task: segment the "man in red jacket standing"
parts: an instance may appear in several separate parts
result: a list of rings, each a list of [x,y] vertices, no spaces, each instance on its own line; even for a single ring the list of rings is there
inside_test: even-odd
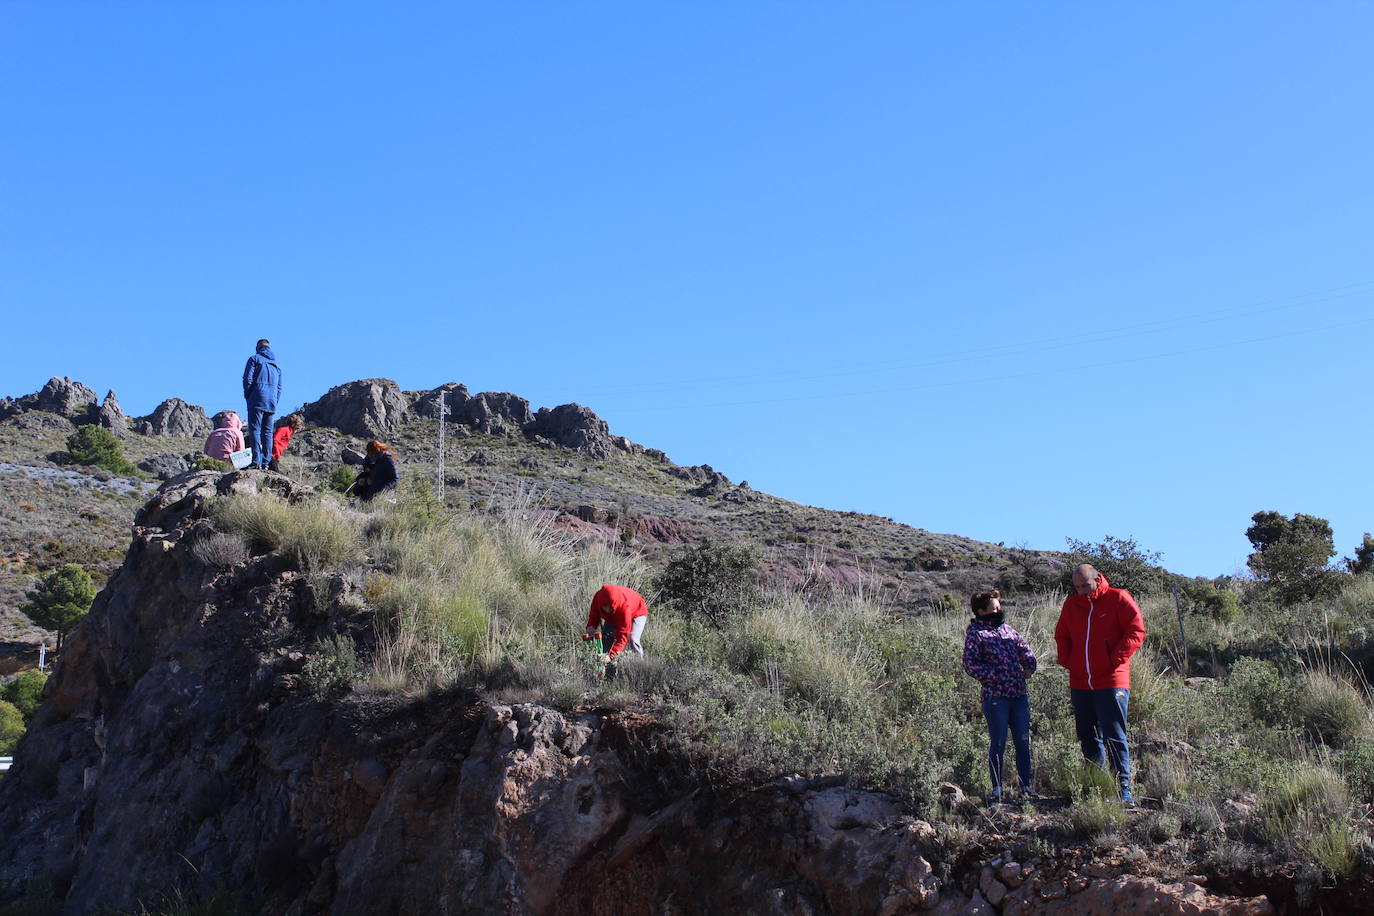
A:
[[[606,583],[597,591],[592,600],[587,620],[586,637],[593,638],[600,627],[602,636],[604,653],[601,658],[602,664],[608,664],[627,647],[638,656],[643,656],[641,637],[647,617],[647,606],[644,598],[631,588]],[[608,669],[608,674],[614,673]]]
[[[1143,643],[1146,631],[1139,607],[1127,590],[1110,587],[1106,577],[1086,563],[1073,572],[1074,593],[1065,600],[1055,631],[1059,664],[1069,670],[1069,683],[1077,735],[1085,758],[1101,767],[1109,763],[1119,782],[1122,800],[1129,806],[1136,804],[1130,786],[1130,762],[1126,733],[1130,685],[1130,659]]]

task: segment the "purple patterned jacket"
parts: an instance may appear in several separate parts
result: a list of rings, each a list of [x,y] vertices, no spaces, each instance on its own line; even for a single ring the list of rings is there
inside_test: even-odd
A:
[[[1027,696],[1026,677],[1037,669],[1037,658],[1022,635],[1007,623],[996,627],[974,619],[967,628],[963,656],[963,669],[982,684],[982,700]]]

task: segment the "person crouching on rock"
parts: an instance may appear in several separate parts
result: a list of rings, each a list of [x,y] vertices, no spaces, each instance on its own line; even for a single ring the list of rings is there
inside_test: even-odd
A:
[[[216,427],[210,434],[202,450],[206,456],[226,463],[226,467],[232,470],[232,466],[228,465],[234,452],[240,451],[247,447],[242,430],[242,420],[235,411],[223,411],[215,417]]]
[[[365,501],[369,501],[379,493],[392,489],[396,486],[399,474],[394,453],[388,445],[375,439],[368,442],[362,469],[352,487],[352,493]]]
[[[592,600],[586,624],[586,638],[595,638],[599,627],[604,651],[600,659],[601,663],[607,665],[607,677],[613,677],[615,672],[611,662],[628,647],[637,656],[644,656],[641,640],[648,613],[645,599],[632,588],[605,583],[595,594]]]
[[[1009,727],[1014,742],[1016,767],[1023,798],[1037,798],[1032,786],[1030,735],[1030,713],[1027,680],[1037,669],[1037,658],[1022,635],[1004,621],[999,590],[976,593],[970,601],[974,616],[967,628],[963,656],[963,670],[982,684],[982,708],[990,735],[989,768],[991,787],[990,801],[994,804],[1001,804],[1003,793],[1003,760]]]
[[[274,433],[271,457],[268,468],[273,471],[279,471],[278,462],[288,447],[294,434],[304,427],[302,415],[294,413],[285,418]]]

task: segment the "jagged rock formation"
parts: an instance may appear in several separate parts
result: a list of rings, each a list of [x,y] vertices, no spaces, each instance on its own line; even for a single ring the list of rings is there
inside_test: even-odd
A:
[[[117,436],[125,436],[129,430],[128,419],[124,414],[119,404],[114,390],[110,389],[101,405],[94,415],[94,422],[107,429]]]
[[[389,379],[372,378],[351,382],[332,388],[319,400],[305,405],[301,410],[307,424],[335,427],[346,434],[366,438],[382,438],[395,431],[408,417],[410,404],[397,383]]]
[[[383,430],[385,424],[367,421],[367,417],[382,415],[374,406],[378,386],[384,386],[401,398],[409,398],[409,415],[438,420],[444,407],[448,421],[464,432],[468,429],[483,434],[513,437],[522,435],[541,445],[571,448],[599,458],[608,457],[614,448],[631,453],[642,452],[643,448],[622,437],[611,437],[606,422],[588,408],[573,403],[531,412],[528,400],[507,392],[483,392],[473,396],[465,385],[450,382],[428,391],[403,393],[393,381],[374,379],[351,383],[332,390],[326,399],[338,392],[334,409],[327,412],[316,409],[324,400],[305,408],[307,421],[330,425],[355,435],[373,435],[361,429]],[[385,415],[389,424],[397,409],[393,406]]]
[[[76,382],[68,377],[53,377],[39,391],[16,399],[6,398],[0,402],[0,420],[23,411],[35,410],[56,414],[77,422],[87,421],[98,403],[96,392],[80,382]]]
[[[208,436],[214,427],[202,408],[175,397],[164,400],[149,416],[137,419],[133,426],[135,432],[147,436],[194,438]]]
[[[1052,863],[991,863],[984,876],[950,874],[933,866],[935,829],[920,821],[903,821],[900,803],[889,796],[795,778],[759,788],[712,790],[661,777],[653,768],[657,721],[640,714],[483,703],[466,694],[317,696],[303,685],[302,672],[320,637],[350,638],[365,655],[373,645],[373,615],[341,579],[324,614],[312,583],[278,555],[213,550],[223,536],[206,516],[209,499],[270,489],[292,502],[309,494],[280,474],[198,472],[170,480],[138,514],[127,559],[101,592],[87,620],[74,631],[13,769],[0,783],[0,904],[21,900],[34,879],[50,884],[68,914],[127,909],[175,893],[190,903],[222,891],[263,913],[765,913],[899,914],[916,912],[1105,913],[1125,899],[1157,913],[1269,913],[1264,900],[1230,900],[1109,869],[1080,879]]]

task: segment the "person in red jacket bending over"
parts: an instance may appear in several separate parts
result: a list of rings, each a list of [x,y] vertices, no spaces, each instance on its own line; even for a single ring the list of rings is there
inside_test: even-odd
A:
[[[1130,683],[1130,659],[1143,643],[1147,631],[1139,607],[1128,591],[1110,587],[1106,577],[1086,563],[1073,572],[1074,593],[1065,600],[1055,630],[1059,664],[1069,670],[1069,683],[1077,736],[1085,758],[1103,768],[1109,762],[1119,782],[1122,800],[1129,806],[1136,804],[1130,786],[1130,760],[1126,736]]]
[[[597,591],[592,600],[587,620],[586,638],[594,638],[600,628],[604,652],[600,659],[603,664],[608,664],[627,647],[638,656],[644,656],[641,639],[648,612],[644,598],[631,588],[606,583]],[[613,674],[613,670],[608,668],[607,675]]]

